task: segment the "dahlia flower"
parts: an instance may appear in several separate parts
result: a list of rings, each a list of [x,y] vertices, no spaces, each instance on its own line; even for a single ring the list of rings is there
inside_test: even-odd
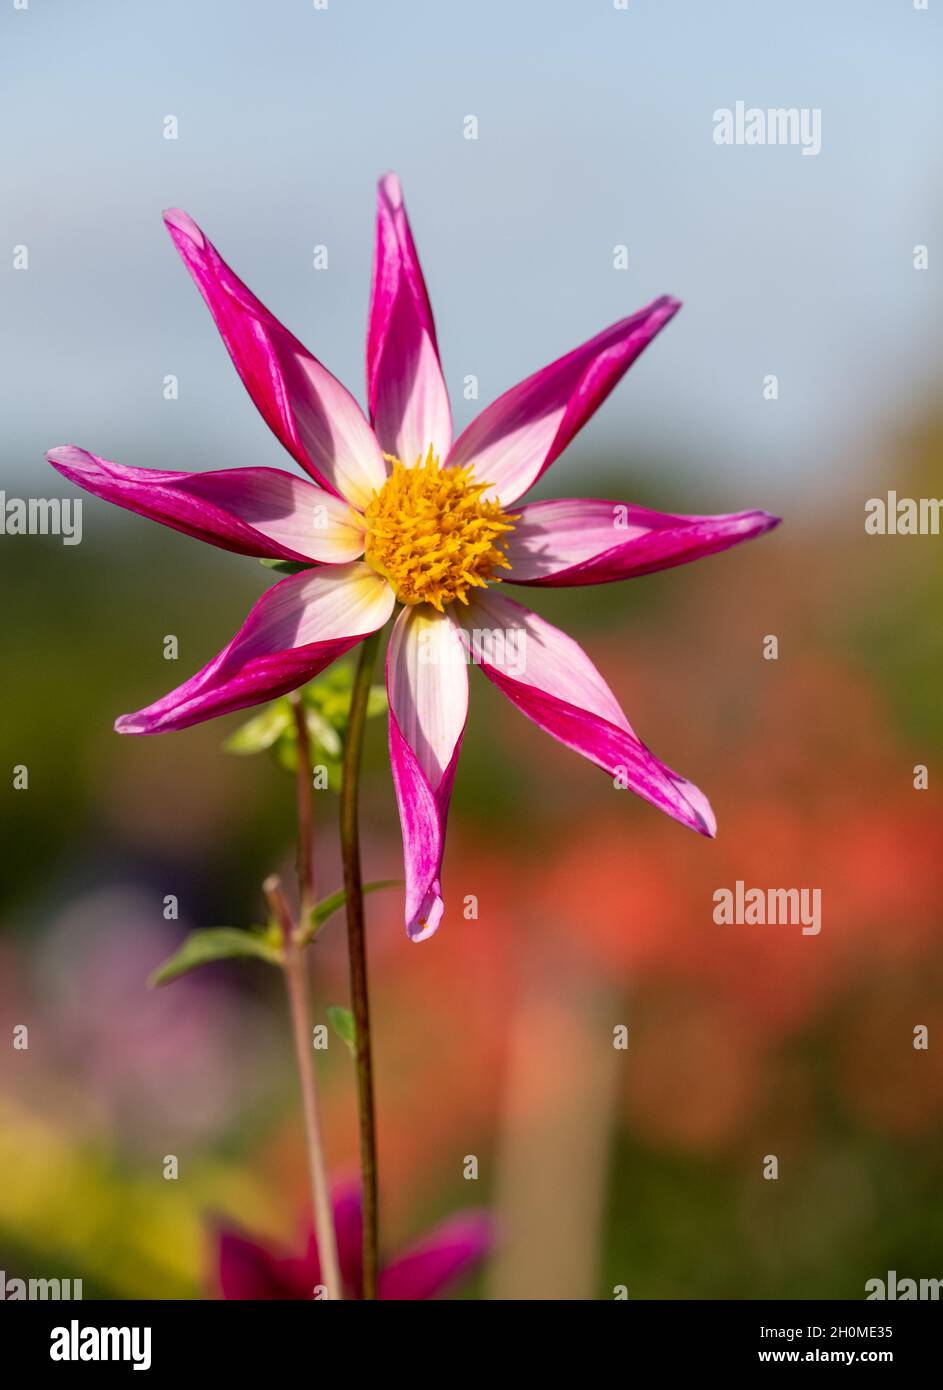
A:
[[[46,455],[60,473],[97,496],[229,551],[304,566],[261,596],[236,636],[199,672],[153,704],[116,720],[118,732],[143,735],[178,729],[282,695],[306,682],[397,613],[388,645],[389,748],[404,840],[406,931],[417,941],[435,932],[443,913],[440,877],[447,815],[467,713],[469,656],[532,722],[683,824],[704,835],[714,835],[715,820],[705,795],[657,759],[636,735],[613,692],[577,642],[506,595],[506,584],[540,587],[591,585],[646,574],[715,553],[771,529],[779,519],[757,510],[721,515],[673,515],[597,498],[521,502],[681,305],[661,296],[504,392],[455,439],[429,299],[396,176],[379,183],[376,246],[367,340],[368,420],[352,395],[250,292],[192,220],[178,209],[164,213],[168,231],[211,312],[243,383],[265,421],[307,477],[263,466],[192,473],[120,466],[72,445]]]
[[[382,1266],[379,1276],[378,1295],[381,1300],[425,1300],[434,1298],[476,1266],[491,1248],[491,1222],[484,1211],[470,1210],[447,1219],[413,1245]],[[303,1254],[296,1256],[271,1249],[230,1228],[218,1232],[218,1280],[223,1297],[228,1300],[311,1300],[322,1281],[317,1241],[309,1229]],[[334,1190],[333,1211],[340,1267],[347,1298],[357,1298],[361,1287],[362,1215],[359,1187],[347,1186]]]

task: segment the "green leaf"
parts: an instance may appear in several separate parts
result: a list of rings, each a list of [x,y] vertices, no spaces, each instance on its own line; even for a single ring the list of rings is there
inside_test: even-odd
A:
[[[226,751],[241,755],[253,754],[272,747],[293,726],[294,716],[289,702],[283,697],[267,706],[236,730],[222,745]]]
[[[347,661],[339,661],[328,668],[303,688],[302,694],[307,703],[321,707],[327,699],[345,694],[349,695],[353,685],[353,668]]]
[[[197,929],[188,935],[177,952],[152,973],[148,981],[149,988],[161,986],[198,967],[218,960],[250,957],[263,959],[274,965],[282,965],[282,952],[275,939],[273,929],[254,928],[248,931],[231,927]]]
[[[348,720],[354,672],[349,664],[337,663],[304,688],[301,693],[306,707],[314,709],[341,735],[346,729]],[[369,692],[367,708],[368,718],[384,713],[388,707],[384,685],[374,685]]]
[[[310,942],[329,918],[343,906],[346,900],[346,891],[341,889],[325,898],[315,905],[310,914],[309,927],[301,939],[303,944]],[[362,886],[364,895],[386,888],[402,886],[402,880],[382,880],[368,883]]]
[[[322,749],[329,759],[339,760],[342,753],[342,740],[337,730],[317,709],[305,708],[305,723],[312,746],[312,752]],[[313,757],[312,762],[319,761]]]
[[[262,558],[259,562],[261,565],[278,573],[289,575],[298,573],[306,569],[311,568],[311,566],[302,563],[272,558]]]
[[[352,1055],[356,1055],[356,1024],[352,1013],[346,1006],[332,1005],[325,1010],[329,1023],[337,1037],[347,1045]]]
[[[280,735],[270,750],[278,766],[285,771],[294,774],[298,771],[297,737],[293,727]]]
[[[297,739],[292,735],[286,734],[279,739],[270,751],[279,767],[285,771],[293,774],[297,772],[298,762]],[[327,769],[327,785],[332,792],[339,793],[342,777],[341,773],[342,767],[341,762],[324,755],[322,751],[312,749],[312,763],[314,767],[323,766]]]
[[[328,773],[328,786],[333,791],[340,790],[343,740],[348,720],[353,676],[350,666],[336,665],[300,691],[309,738],[312,765],[325,765]],[[223,744],[225,750],[240,756],[269,750],[278,765],[293,774],[298,770],[297,730],[291,701],[284,696],[263,708],[233,733]],[[369,692],[367,710],[368,718],[383,713],[388,708],[385,687],[375,685]]]

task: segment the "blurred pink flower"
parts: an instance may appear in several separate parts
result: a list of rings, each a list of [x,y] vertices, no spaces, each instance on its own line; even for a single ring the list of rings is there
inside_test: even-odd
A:
[[[483,1211],[467,1211],[438,1225],[426,1237],[383,1266],[379,1276],[379,1297],[384,1300],[431,1300],[473,1268],[487,1254],[491,1243],[490,1220]],[[218,1260],[219,1283],[223,1297],[230,1300],[311,1300],[321,1282],[321,1268],[315,1236],[309,1233],[304,1254],[291,1257],[227,1228],[219,1231]],[[338,1253],[346,1298],[356,1298],[361,1287],[362,1216],[359,1186],[345,1186],[335,1190],[333,1201]]]
[[[451,415],[429,299],[396,176],[380,181],[375,259],[367,343],[368,422],[351,393],[250,293],[191,219],[178,209],[164,214],[171,236],[206,301],[243,382],[267,424],[312,481],[264,466],[193,474],[124,467],[68,445],[46,455],[64,476],[102,498],[231,551],[304,566],[262,596],[233,640],[201,671],[149,707],[117,719],[120,733],[151,734],[180,728],[266,700],[298,687],[388,621],[398,600],[402,605],[387,652],[390,754],[405,847],[407,931],[417,941],[436,931],[444,911],[440,879],[449,802],[467,716],[469,656],[532,722],[689,828],[709,837],[715,833],[714,815],[704,793],[661,763],[638,738],[611,689],[581,647],[554,626],[490,588],[502,580],[533,586],[582,586],[647,574],[715,553],[772,529],[778,519],[758,510],[715,516],[665,514],[606,500],[560,499],[527,503],[511,511],[562,452],[680,305],[662,296],[503,393],[453,441]]]

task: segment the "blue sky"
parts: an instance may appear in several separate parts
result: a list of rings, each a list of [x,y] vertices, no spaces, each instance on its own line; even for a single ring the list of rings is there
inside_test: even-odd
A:
[[[390,167],[400,173],[429,284],[459,426],[476,408],[460,396],[464,376],[479,376],[482,405],[515,381],[663,291],[686,305],[555,469],[554,490],[571,488],[581,466],[605,446],[626,470],[657,462],[691,493],[739,506],[814,499],[870,461],[883,432],[938,385],[941,348],[939,268],[941,3],[920,12],[907,0],[629,0],[624,12],[607,0],[331,0],[323,11],[308,0],[30,0],[26,11],[0,0],[0,99],[4,136],[0,294],[4,480],[43,495],[43,448],[71,441],[127,464],[189,468],[286,461],[251,407],[159,219],[163,206],[184,206],[257,293],[361,399],[375,177]],[[712,140],[714,110],[736,104],[821,108],[822,153],[810,159],[794,147],[718,147]],[[929,271],[912,269],[912,246],[929,244]],[[180,377],[180,400],[162,399],[164,374]],[[29,271],[11,269],[15,244],[29,246]],[[312,269],[311,248],[328,246],[329,270]],[[765,374],[779,376],[779,400],[762,399]],[[165,114],[178,116],[179,140],[162,138]],[[612,269],[614,245],[628,246],[628,270]],[[478,117],[479,140],[463,139],[463,120]]]

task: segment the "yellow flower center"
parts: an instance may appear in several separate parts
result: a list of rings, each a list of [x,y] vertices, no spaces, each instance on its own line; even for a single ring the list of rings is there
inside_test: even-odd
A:
[[[382,488],[375,492],[364,513],[366,528],[365,561],[387,579],[402,604],[429,603],[440,612],[455,599],[467,604],[467,589],[501,581],[493,572],[497,568],[511,568],[505,554],[507,536],[517,518],[506,514],[498,503],[481,500],[491,484],[471,481],[471,467],[441,468],[431,446],[425,458],[408,467],[396,457],[386,455],[393,468]]]

